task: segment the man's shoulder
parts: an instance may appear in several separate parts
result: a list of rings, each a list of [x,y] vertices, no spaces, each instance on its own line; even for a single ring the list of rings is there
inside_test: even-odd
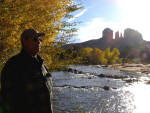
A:
[[[21,60],[21,55],[19,54],[17,54],[8,59],[8,62],[7,60],[6,65],[17,65]]]
[[[10,58],[8,60],[5,64],[3,68],[1,73],[3,74],[1,75],[11,72],[12,74],[12,72],[16,72],[20,66],[19,60],[20,58],[18,57],[20,57],[18,53],[17,55],[13,56]],[[13,70],[14,71],[12,71],[12,70]]]

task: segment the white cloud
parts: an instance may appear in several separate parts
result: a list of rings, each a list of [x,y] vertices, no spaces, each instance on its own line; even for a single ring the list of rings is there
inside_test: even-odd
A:
[[[84,14],[87,10],[88,9],[85,9],[83,10],[79,13],[74,16],[70,19],[67,21],[70,22]]]
[[[123,31],[123,26],[122,26],[118,23],[105,21],[104,19],[100,18],[95,18],[90,21],[82,24],[85,24],[81,26],[80,25],[78,32],[78,40],[79,38],[81,42],[93,39],[97,39],[101,37],[102,37],[102,32],[106,27],[107,29],[107,27],[112,29],[114,32],[117,31]]]

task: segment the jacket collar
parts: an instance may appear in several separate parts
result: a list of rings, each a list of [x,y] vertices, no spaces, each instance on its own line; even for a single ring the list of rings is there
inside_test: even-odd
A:
[[[20,53],[21,57],[22,55],[24,59],[30,62],[37,62],[42,65],[43,63],[43,59],[38,55],[37,54],[37,58],[33,57],[26,52],[25,49],[22,49]]]

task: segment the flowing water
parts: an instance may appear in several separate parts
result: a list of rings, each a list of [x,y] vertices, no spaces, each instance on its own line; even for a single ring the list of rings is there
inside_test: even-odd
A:
[[[145,83],[149,80],[150,80],[148,75],[144,74],[117,70],[108,68],[104,68],[99,66],[71,66],[71,68],[78,71],[83,73],[79,74],[75,74],[71,72],[54,72],[52,73],[53,83],[53,103],[54,113],[109,113],[150,113],[149,107],[150,97],[150,85],[146,84]]]

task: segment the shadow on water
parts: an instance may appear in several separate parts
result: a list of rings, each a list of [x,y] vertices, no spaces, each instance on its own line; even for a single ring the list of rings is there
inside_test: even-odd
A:
[[[143,83],[147,80],[149,80],[149,78],[144,75],[134,73],[124,72],[117,70],[99,68],[92,66],[80,66],[76,67],[72,67],[72,68],[86,73],[82,74],[76,74],[68,72],[54,72],[52,73],[53,79],[53,92],[54,96],[53,98],[54,108],[54,112],[57,113],[80,113],[84,112],[93,113],[149,113],[148,105],[149,106],[148,102],[150,102],[150,96],[149,98],[150,90],[150,86]],[[102,75],[100,74],[111,75],[128,76],[128,78],[117,78],[117,79],[109,77],[100,77],[96,75]],[[129,82],[128,81],[123,79],[128,79],[129,81],[133,77],[138,80]]]

